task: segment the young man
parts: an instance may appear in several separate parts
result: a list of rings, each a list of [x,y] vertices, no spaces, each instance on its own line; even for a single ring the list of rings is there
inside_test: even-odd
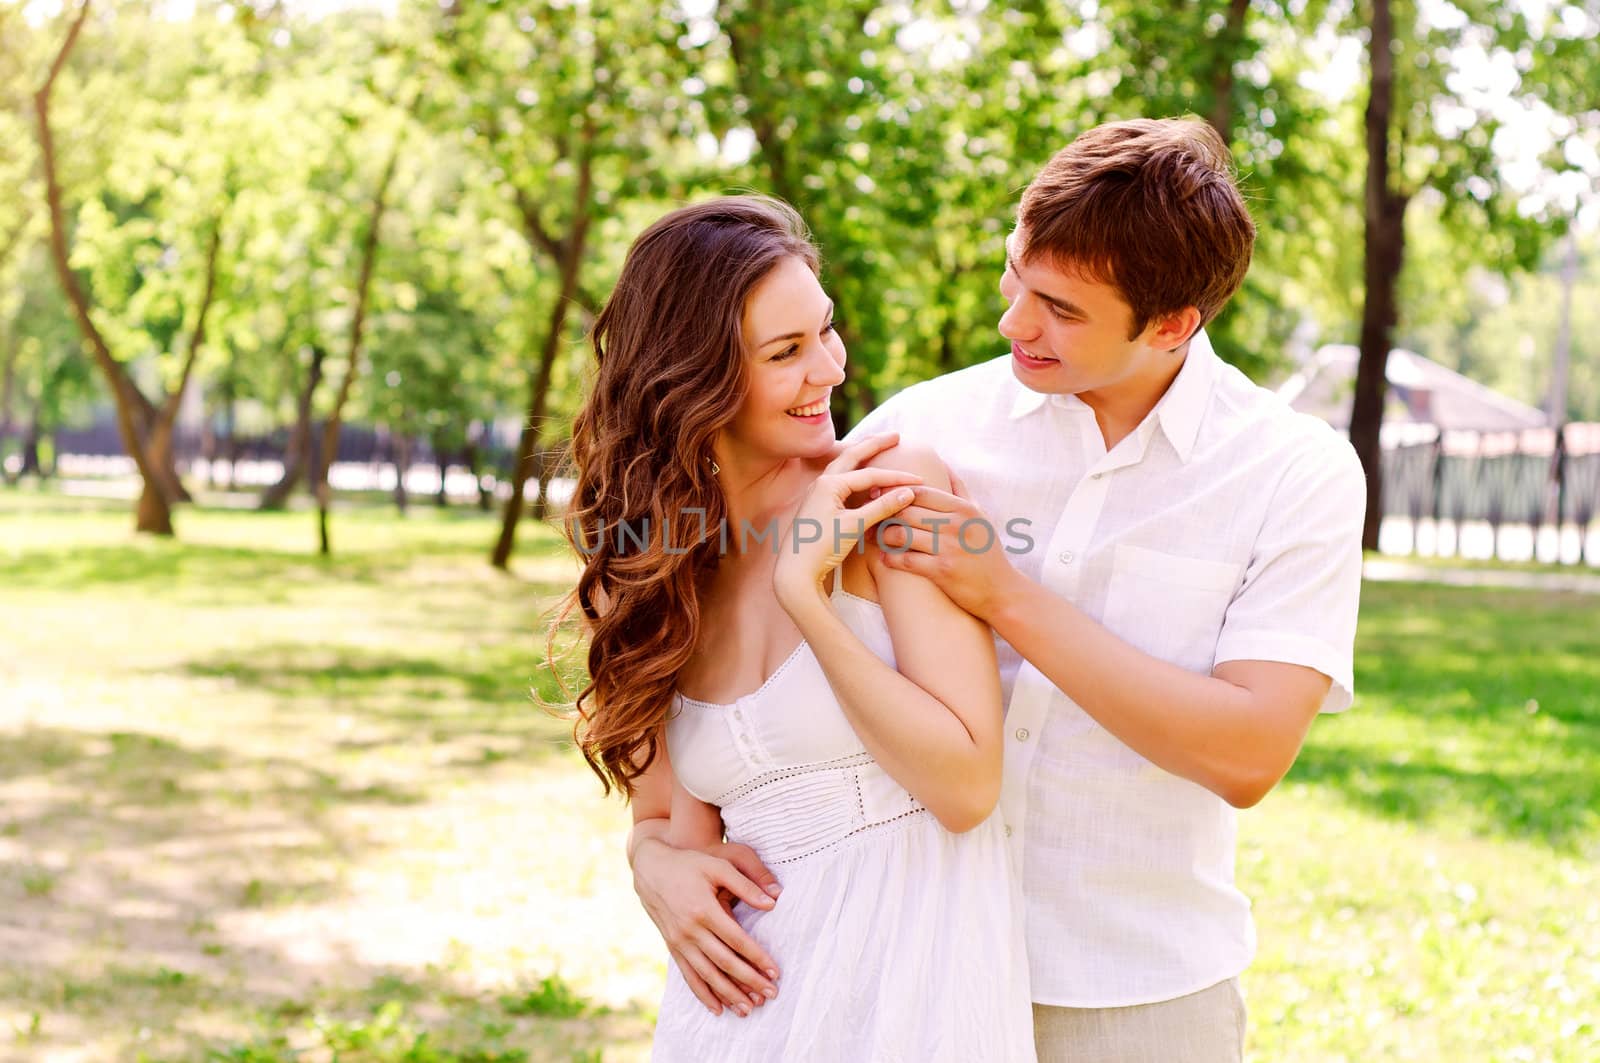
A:
[[[1349,707],[1366,486],[1350,445],[1322,423],[1298,414],[1218,359],[1202,329],[1241,284],[1255,235],[1220,137],[1199,121],[1118,122],[1088,131],[1054,157],[1025,191],[1000,287],[1010,305],[999,323],[1011,355],[908,388],[856,426],[851,438],[887,431],[935,447],[951,469],[955,492],[918,489],[918,501],[882,534],[891,565],[923,574],[995,630],[1007,707],[1005,781],[1000,803],[1023,882],[1036,1037],[1040,1060],[1232,1062],[1242,1058],[1246,1016],[1238,982],[1256,947],[1248,900],[1234,887],[1235,809],[1256,804],[1289,769],[1315,715]],[[745,852],[730,847],[727,860],[669,851],[638,830],[630,850],[641,900],[678,952],[737,953],[764,971],[774,964],[697,900],[714,886],[760,904],[772,877]],[[758,995],[763,988],[736,959],[715,965]],[[703,998],[726,992],[729,980],[714,977]]]

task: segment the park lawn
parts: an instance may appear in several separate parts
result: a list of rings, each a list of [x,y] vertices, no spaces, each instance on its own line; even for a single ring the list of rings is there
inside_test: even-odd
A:
[[[572,751],[568,725],[539,711],[528,690],[558,695],[543,663],[543,615],[574,572],[551,529],[527,524],[511,576],[485,564],[495,525],[476,511],[347,507],[335,515],[333,560],[315,558],[313,516],[199,508],[180,511],[176,543],[134,538],[127,504],[0,490],[0,1059],[643,1060],[664,968],[659,941],[634,900],[620,853],[626,818]],[[1590,1060],[1600,1053],[1600,737],[1600,598],[1385,584],[1366,587],[1354,710],[1319,721],[1291,778],[1241,821],[1239,878],[1256,903],[1261,952],[1246,978],[1253,1060]]]

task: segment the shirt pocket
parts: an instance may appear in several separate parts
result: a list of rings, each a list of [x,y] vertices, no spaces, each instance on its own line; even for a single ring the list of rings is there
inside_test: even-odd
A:
[[[1194,672],[1210,674],[1223,621],[1242,574],[1242,564],[1180,556],[1129,544],[1116,545],[1103,618],[1106,628],[1144,652]]]

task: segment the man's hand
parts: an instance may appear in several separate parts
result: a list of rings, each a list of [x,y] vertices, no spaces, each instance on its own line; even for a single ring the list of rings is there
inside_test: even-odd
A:
[[[924,486],[914,487],[915,501],[879,529],[881,562],[891,569],[917,573],[935,582],[952,601],[973,615],[988,622],[1010,581],[1020,578],[1004,550],[1003,529],[996,527],[970,498],[960,480],[951,473],[952,492]]]
[[[645,909],[657,927],[691,991],[712,1012],[720,1015],[724,1004],[746,1017],[752,1008],[776,996],[777,965],[731,915],[731,905],[736,899],[766,911],[774,907],[779,888],[775,878],[747,846],[723,842],[704,850],[678,849],[655,837],[640,841],[633,856],[634,887]]]

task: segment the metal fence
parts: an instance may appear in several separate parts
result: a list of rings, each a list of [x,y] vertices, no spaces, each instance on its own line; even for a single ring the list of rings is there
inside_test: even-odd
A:
[[[1413,528],[1413,549],[1418,539],[1418,529],[1432,525],[1433,553],[1458,553],[1461,527],[1471,524],[1486,525],[1497,547],[1502,528],[1516,527],[1531,534],[1536,556],[1538,542],[1555,540],[1557,548],[1545,551],[1548,559],[1588,563],[1590,527],[1600,506],[1600,424],[1569,424],[1559,431],[1549,428],[1491,432],[1443,431],[1429,425],[1398,425],[1385,428],[1383,506],[1385,518],[1403,518]],[[1560,544],[1576,540],[1576,556]]]

